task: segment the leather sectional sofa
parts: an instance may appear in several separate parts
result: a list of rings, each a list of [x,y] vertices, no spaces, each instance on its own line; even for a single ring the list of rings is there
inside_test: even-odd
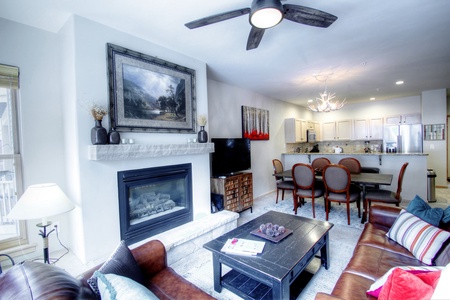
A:
[[[26,262],[16,265],[6,272],[0,275],[0,300],[9,299],[99,299],[93,292],[87,281],[93,275],[96,270],[101,269],[102,265],[95,267],[81,275],[80,278],[75,278],[61,268],[51,265],[35,262]],[[167,266],[167,261],[165,247],[159,240],[152,240],[132,250],[131,253],[140,271],[143,286],[144,286],[160,299],[215,299],[179,275],[171,268]],[[127,261],[120,256],[117,261]],[[123,264],[119,269],[124,268]],[[129,267],[125,262],[125,267]],[[129,252],[128,248],[125,249]]]
[[[346,299],[377,299],[365,293],[375,281],[381,277],[393,267],[404,266],[426,266],[417,259],[404,247],[387,237],[386,234],[394,223],[401,210],[400,208],[386,206],[376,205],[371,207],[369,215],[369,221],[366,225],[358,241],[351,259],[332,290],[331,295],[323,293],[317,293],[315,300]],[[443,266],[447,265],[450,261],[450,246],[448,245],[438,253],[438,257],[435,261],[436,265]],[[449,232],[449,224],[445,225],[441,223],[441,228]]]

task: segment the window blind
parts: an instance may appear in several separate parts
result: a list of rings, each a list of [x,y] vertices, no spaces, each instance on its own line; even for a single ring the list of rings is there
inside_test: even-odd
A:
[[[0,87],[3,87],[13,89],[18,89],[19,77],[19,69],[16,67],[11,66],[3,65],[0,64]]]

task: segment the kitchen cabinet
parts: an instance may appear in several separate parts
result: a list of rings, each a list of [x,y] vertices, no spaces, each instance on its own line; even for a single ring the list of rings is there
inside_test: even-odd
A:
[[[321,123],[317,122],[312,122],[312,129],[314,129],[316,133],[316,140],[317,142],[322,141],[321,132]]]
[[[308,122],[304,120],[300,120],[301,127],[300,132],[300,137],[302,142],[307,142],[307,130],[309,127],[309,122]]]
[[[385,117],[385,124],[388,125],[392,125],[411,124],[420,124],[421,122],[421,114],[419,113],[417,114],[410,114],[391,116]]]
[[[364,119],[354,119],[354,131],[353,140],[383,140],[383,117],[378,118]]]
[[[308,121],[292,118],[287,118],[289,119],[285,119],[285,143],[295,143],[306,142],[307,138],[306,131],[308,127]]]
[[[352,128],[353,128],[352,124],[353,124],[352,120],[341,120],[343,121],[327,122],[323,122],[322,125],[322,141],[326,141],[347,140],[351,140],[352,138]]]

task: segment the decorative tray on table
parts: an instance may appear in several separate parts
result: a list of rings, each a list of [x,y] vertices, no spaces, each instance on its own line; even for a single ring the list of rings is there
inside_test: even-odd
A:
[[[293,230],[287,229],[283,226],[278,226],[280,225],[269,223],[265,223],[267,224],[261,224],[259,228],[254,230],[250,232],[251,234],[265,239],[276,243],[280,242],[282,240],[291,234],[292,234]]]

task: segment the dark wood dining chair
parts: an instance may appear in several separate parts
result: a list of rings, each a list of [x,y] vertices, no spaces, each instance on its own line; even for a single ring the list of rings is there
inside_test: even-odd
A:
[[[276,203],[278,203],[278,198],[280,189],[282,192],[282,200],[284,200],[284,196],[285,190],[291,190],[293,194],[293,198],[295,198],[294,191],[294,184],[293,180],[285,180],[285,178],[281,176],[275,176],[277,191]],[[274,174],[280,173],[284,171],[284,169],[283,165],[281,161],[277,159],[272,159]]]
[[[370,189],[366,192],[364,205],[367,210],[368,211],[372,202],[384,203],[389,204],[395,204],[398,208],[402,200],[401,194],[402,190],[402,184],[405,172],[407,167],[409,163],[407,162],[402,165],[399,174],[398,179],[398,183],[396,192],[384,189]]]
[[[360,162],[356,159],[352,157],[342,158],[338,163],[339,165],[343,165],[347,167],[349,170],[351,174],[360,174],[361,172],[361,166]]]
[[[321,175],[324,167],[327,165],[331,164],[330,160],[328,158],[324,157],[318,157],[313,160],[311,164],[312,168],[316,171],[316,173]]]
[[[323,176],[323,180],[325,187],[325,193],[324,195],[326,211],[326,219],[328,222],[329,210],[331,202],[344,203],[346,204],[347,211],[348,225],[350,225],[350,203],[356,202],[358,210],[358,217],[361,217],[361,207],[360,203],[361,195],[361,190],[358,185],[351,184],[351,177],[349,169],[342,165],[331,164],[324,167]]]
[[[292,171],[292,176],[294,183],[295,190],[294,191],[294,208],[295,216],[297,213],[297,208],[301,205],[304,198],[311,198],[312,206],[313,218],[315,218],[315,199],[324,195],[324,187],[322,182],[316,181],[315,176],[315,171],[311,165],[302,163],[298,163],[293,166]]]

